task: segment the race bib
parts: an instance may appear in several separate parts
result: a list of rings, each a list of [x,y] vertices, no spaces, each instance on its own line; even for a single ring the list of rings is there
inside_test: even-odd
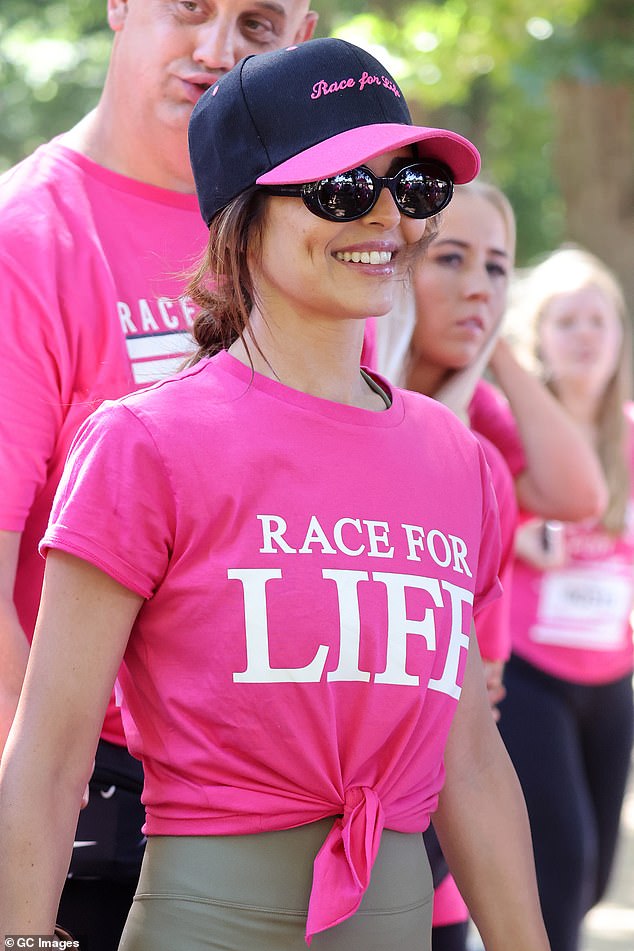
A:
[[[610,651],[621,648],[628,631],[628,620],[632,606],[632,580],[630,571],[623,564],[604,565],[600,569],[580,568],[550,572],[542,579],[536,624],[531,628],[530,637],[535,642],[575,648]]]

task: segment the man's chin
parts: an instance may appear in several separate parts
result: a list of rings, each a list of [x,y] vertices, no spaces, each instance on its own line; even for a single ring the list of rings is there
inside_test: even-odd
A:
[[[194,106],[191,102],[181,100],[163,103],[157,114],[159,125],[162,126],[165,132],[173,133],[184,137],[186,144],[188,125]]]

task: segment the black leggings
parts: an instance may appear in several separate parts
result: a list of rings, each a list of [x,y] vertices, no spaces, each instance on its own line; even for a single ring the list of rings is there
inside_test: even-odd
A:
[[[468,920],[454,924],[432,927],[432,938],[431,947],[432,951],[466,951],[468,932]],[[450,873],[432,824],[423,834],[423,837],[432,874],[434,888],[438,887]]]
[[[620,816],[630,764],[634,725],[631,675],[606,685],[577,685],[547,675],[514,656],[505,669],[506,700],[501,704],[500,731],[522,784],[531,823],[540,898],[552,951],[578,951],[581,923],[586,912],[603,897],[613,863],[618,837]]]
[[[434,926],[432,929],[432,941],[431,945],[432,951],[465,951],[467,945],[468,931],[469,925],[468,921],[442,926]]]
[[[146,816],[140,798],[143,780],[141,764],[128,753],[127,749],[100,740],[95,759],[95,768],[90,783],[90,797],[88,806],[80,815],[69,873],[62,895],[57,918],[59,924],[81,942],[81,951],[116,951],[123,928],[134,896],[144,850],[144,838],[141,829]]]

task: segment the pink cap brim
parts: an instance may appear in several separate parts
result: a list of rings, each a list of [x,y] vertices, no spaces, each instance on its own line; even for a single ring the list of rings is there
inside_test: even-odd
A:
[[[463,184],[475,179],[480,169],[480,156],[476,148],[466,138],[447,130],[398,124],[378,123],[347,130],[313,146],[285,161],[257,179],[257,184],[268,185],[299,184],[322,179],[353,168],[387,152],[412,144],[418,144],[419,157],[439,160],[451,169],[456,184]]]

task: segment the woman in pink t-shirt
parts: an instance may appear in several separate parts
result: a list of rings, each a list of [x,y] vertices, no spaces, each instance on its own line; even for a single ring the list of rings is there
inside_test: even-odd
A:
[[[522,782],[530,814],[541,901],[553,951],[578,951],[583,917],[605,892],[614,857],[632,744],[632,675],[634,663],[631,616],[634,600],[633,568],[634,564],[634,410],[629,400],[631,346],[629,324],[622,291],[615,277],[601,261],[582,249],[569,247],[553,253],[531,272],[519,289],[511,327],[528,349],[542,378],[601,459],[610,492],[604,516],[574,525],[550,522],[525,511],[518,532],[511,615],[514,652],[506,673],[508,696],[502,706],[501,731]]]
[[[514,213],[506,196],[490,183],[474,182],[456,188],[454,199],[443,214],[440,228],[424,260],[416,268],[412,287],[388,321],[378,323],[379,367],[388,375],[412,389],[443,401],[462,417],[482,442],[492,471],[500,512],[505,559],[500,567],[505,596],[476,618],[476,630],[494,708],[504,695],[501,671],[510,654],[509,616],[514,534],[517,518],[517,499],[547,516],[557,511],[560,517],[575,518],[596,512],[603,498],[601,473],[593,454],[547,389],[518,363],[507,343],[496,336],[507,305],[508,288],[514,264],[516,231]],[[469,915],[452,882],[444,881],[435,898],[433,943],[434,951],[465,951]],[[508,400],[480,377],[488,364]],[[438,854],[432,830],[425,834],[431,849],[432,867]]]
[[[515,246],[515,218],[506,197],[492,186],[473,183],[457,187],[451,204],[443,214],[441,224],[425,259],[418,266],[406,298],[399,302],[402,310],[390,316],[394,324],[379,323],[380,356],[385,370],[411,389],[443,401],[468,425],[470,405],[493,346],[506,303],[507,288],[513,266]],[[505,595],[478,615],[474,624],[485,669],[490,701],[497,719],[497,705],[505,694],[502,685],[503,666],[510,654],[509,603],[517,510],[513,478],[507,461],[493,442],[473,428],[490,466],[500,517],[502,548],[500,575]],[[432,827],[424,834],[437,886],[434,902],[432,945],[433,951],[460,951],[466,947],[468,911],[440,853]]]
[[[440,839],[490,951],[549,951],[537,900],[528,824],[516,776],[490,717],[471,617],[498,595],[498,515],[482,448],[447,409],[359,369],[365,317],[385,314],[426,244],[427,221],[450,201],[454,184],[477,175],[480,159],[471,143],[451,132],[414,126],[397,84],[370,54],[341,40],[325,39],[244,59],[200,98],[190,121],[190,151],[201,212],[211,231],[207,254],[188,290],[202,310],[195,324],[198,356],[183,373],[97,410],[74,441],[41,550],[48,555],[43,599],[21,703],[2,763],[0,933],[47,934],[53,926],[78,810],[104,711],[117,670],[127,744],[144,765],[147,848],[137,894],[122,938],[121,951],[298,950],[307,942],[324,951],[382,951],[395,941],[405,951],[429,947],[432,880],[421,837],[434,811]]]

